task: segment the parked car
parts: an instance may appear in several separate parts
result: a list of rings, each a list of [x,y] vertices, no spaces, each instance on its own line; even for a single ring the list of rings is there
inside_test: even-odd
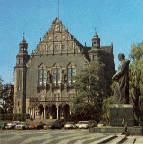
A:
[[[92,126],[90,125],[89,121],[83,121],[79,124],[78,128],[81,129],[87,129]]]
[[[43,128],[45,124],[43,122],[39,121],[35,121],[29,124],[29,129],[43,129]]]
[[[7,124],[8,123],[2,122],[0,124],[0,129],[5,129],[5,127]]]
[[[14,121],[10,123],[8,123],[5,127],[5,129],[14,129],[15,126],[21,122],[19,121]]]
[[[63,121],[61,124],[63,128],[64,126],[67,122],[68,121]]]
[[[94,127],[97,126],[97,121],[93,120],[90,120],[89,123],[90,123],[90,127]]]
[[[23,122],[22,122],[18,124],[13,128],[17,130],[22,130],[29,129],[29,123]]]
[[[73,129],[77,128],[76,124],[73,122],[68,122],[64,125],[64,129]]]
[[[103,122],[99,122],[97,125],[97,127],[100,127],[105,126],[105,123]]]
[[[44,125],[44,128],[45,130],[50,129],[61,129],[62,128],[62,124],[60,122],[56,121],[54,122],[49,122],[48,124]]]
[[[79,125],[83,123],[83,121],[79,121],[76,125],[77,128],[79,128]]]

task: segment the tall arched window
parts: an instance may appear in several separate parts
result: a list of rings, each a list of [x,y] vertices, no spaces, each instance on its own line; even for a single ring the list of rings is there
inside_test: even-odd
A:
[[[46,84],[47,72],[47,70],[42,68],[43,69],[39,69],[39,75],[38,79],[39,85],[43,85]]]
[[[61,83],[61,71],[60,66],[56,65],[54,66],[53,67],[53,82],[54,84],[58,84]]]
[[[74,83],[76,81],[74,80],[73,80],[72,76],[73,78],[76,74],[76,72],[75,65],[72,63],[70,63],[67,68],[67,80],[68,84]]]

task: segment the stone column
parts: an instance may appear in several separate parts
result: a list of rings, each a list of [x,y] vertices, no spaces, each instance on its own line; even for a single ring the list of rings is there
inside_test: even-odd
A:
[[[59,109],[57,105],[57,119],[59,119]]]
[[[29,109],[29,116],[30,114],[30,107]]]
[[[31,109],[31,118],[33,118],[33,106]]]
[[[44,120],[45,118],[45,105],[44,107]]]

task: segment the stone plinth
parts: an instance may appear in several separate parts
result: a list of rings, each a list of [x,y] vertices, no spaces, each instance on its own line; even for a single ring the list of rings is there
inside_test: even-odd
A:
[[[127,104],[114,104],[110,106],[110,125],[113,126],[122,126],[122,122],[124,118],[125,120],[128,124],[128,126],[134,126],[134,122],[133,109],[133,105]]]
[[[105,126],[101,127],[94,127],[89,129],[89,132],[92,133],[123,133],[124,129],[123,131],[124,128],[122,127],[118,127],[108,126]],[[127,133],[130,135],[143,135],[143,127],[128,127],[127,129]]]

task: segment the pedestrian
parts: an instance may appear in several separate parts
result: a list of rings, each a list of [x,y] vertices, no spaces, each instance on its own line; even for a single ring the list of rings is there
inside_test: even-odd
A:
[[[128,136],[129,134],[127,132],[127,125],[128,125],[126,121],[125,120],[124,118],[122,122],[123,129],[123,133],[121,133],[126,135],[124,136]]]

